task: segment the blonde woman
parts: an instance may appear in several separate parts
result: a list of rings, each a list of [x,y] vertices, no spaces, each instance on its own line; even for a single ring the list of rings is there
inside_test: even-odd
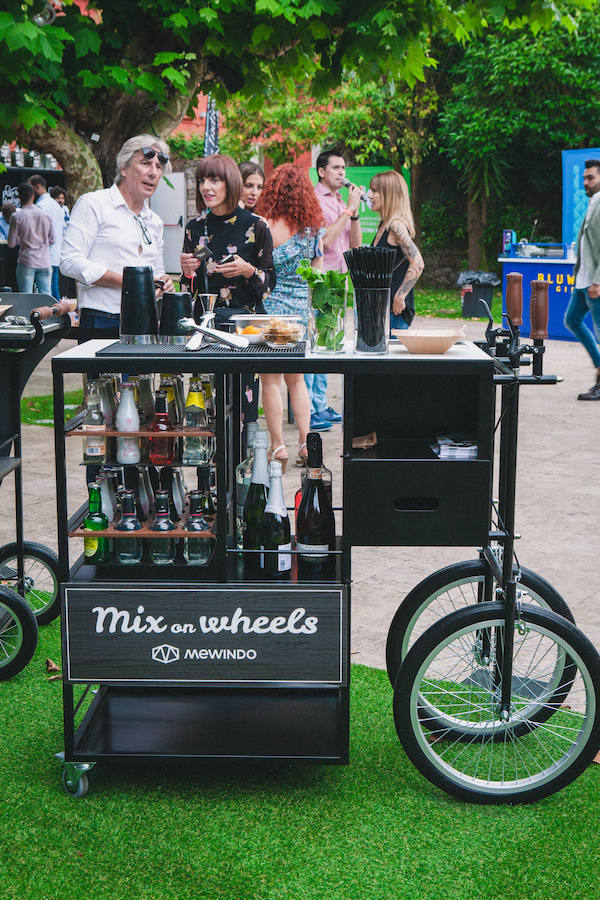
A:
[[[424,268],[423,260],[420,252],[413,240],[415,232],[407,185],[403,177],[397,171],[391,170],[373,176],[368,193],[373,211],[379,212],[380,222],[372,246],[397,248],[397,260],[392,279],[390,324],[391,330],[409,328],[414,316],[414,287]]]

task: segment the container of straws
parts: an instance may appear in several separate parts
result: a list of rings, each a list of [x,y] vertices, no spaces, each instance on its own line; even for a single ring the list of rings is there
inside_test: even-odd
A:
[[[393,268],[396,260],[396,251],[388,248],[370,247],[358,247],[345,252],[344,256],[355,290],[354,313],[355,328],[354,333],[354,352],[359,353],[382,355],[389,352],[390,313],[390,294]]]

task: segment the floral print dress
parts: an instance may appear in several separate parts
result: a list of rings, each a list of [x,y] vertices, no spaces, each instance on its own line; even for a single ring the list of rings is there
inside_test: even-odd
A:
[[[294,235],[282,244],[273,250],[273,259],[276,275],[276,286],[263,300],[263,304],[267,312],[271,314],[300,315],[304,324],[307,325],[309,305],[307,284],[296,272],[299,262],[307,257],[307,239],[308,241],[308,257],[311,261],[315,258],[323,256],[319,246],[319,242],[325,232],[324,227],[315,235],[307,235],[301,232]]]

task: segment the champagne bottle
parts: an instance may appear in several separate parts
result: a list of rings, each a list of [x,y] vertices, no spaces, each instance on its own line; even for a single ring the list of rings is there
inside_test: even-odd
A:
[[[244,531],[243,540],[243,547],[245,551],[251,550],[256,551],[261,549],[262,521],[267,498],[267,493],[269,482],[267,456],[268,436],[266,432],[258,431],[255,436],[254,453],[251,482],[249,486],[243,512]],[[249,568],[258,568],[259,561],[256,553],[246,555],[246,563]]]
[[[288,578],[291,570],[291,546],[290,523],[284,499],[282,481],[282,467],[280,462],[272,461],[269,468],[270,480],[268,496],[262,521],[260,566],[268,577],[275,578]]]
[[[88,484],[89,498],[89,510],[83,521],[83,528],[89,532],[100,532],[106,530],[109,524],[107,516],[101,510],[101,499],[99,485],[95,482]],[[107,563],[110,558],[110,542],[108,538],[95,534],[84,537],[84,555],[86,563],[92,564]]]
[[[82,423],[82,428],[85,434],[83,452],[84,463],[100,465],[106,461],[106,438],[105,434],[106,428],[104,417],[100,409],[98,385],[96,381],[90,380],[88,384],[88,398],[86,411]]]
[[[308,450],[307,475],[297,516],[297,524],[296,547],[300,561],[312,569],[322,568],[334,557],[328,557],[328,552],[335,550],[335,521],[332,506],[322,481],[322,445],[320,433],[310,432],[307,439]]]
[[[130,537],[125,539],[114,539],[115,562],[120,565],[135,565],[141,563],[143,552],[143,542],[141,538]],[[125,489],[122,493],[122,516],[120,521],[116,524],[115,529],[122,532],[132,532],[139,531],[142,526],[136,514],[135,503],[135,491]]]
[[[171,565],[175,561],[176,551],[176,538],[150,538],[148,542],[151,562],[156,565]],[[175,526],[169,514],[169,499],[167,491],[160,490],[155,493],[155,517],[150,527],[151,531],[164,532],[173,531]]]
[[[189,565],[203,566],[207,565],[210,559],[212,547],[212,539],[205,537],[192,537],[193,532],[205,532],[210,530],[210,525],[205,518],[202,507],[202,493],[198,491],[190,491],[190,506],[189,517],[184,529],[191,534],[184,539],[184,557]]]
[[[251,479],[254,456],[254,439],[259,425],[255,422],[247,424],[247,441],[248,455],[243,461],[239,463],[235,470],[236,482],[236,545],[239,550],[243,550],[243,511],[246,498]]]
[[[156,403],[154,417],[149,430],[149,457],[152,463],[157,466],[170,465],[174,462],[175,448],[175,437],[158,435],[167,435],[174,430],[174,426],[169,420],[167,412],[167,394],[160,389],[156,394]]]

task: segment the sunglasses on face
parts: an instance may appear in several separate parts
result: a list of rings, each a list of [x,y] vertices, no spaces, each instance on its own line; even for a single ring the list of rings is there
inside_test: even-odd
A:
[[[160,164],[164,166],[169,162],[169,157],[163,153],[153,148],[147,147],[142,147],[141,149],[144,159],[148,160],[152,160],[156,155]]]

